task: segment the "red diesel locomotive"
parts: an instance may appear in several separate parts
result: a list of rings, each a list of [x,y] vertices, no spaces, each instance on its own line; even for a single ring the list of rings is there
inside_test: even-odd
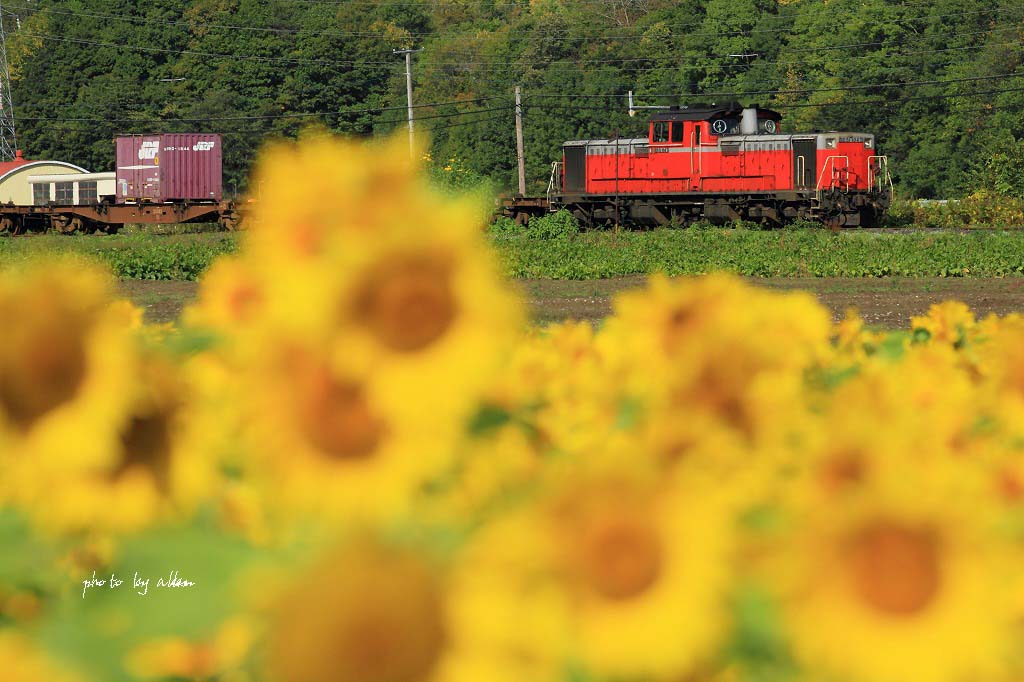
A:
[[[873,134],[856,132],[782,133],[778,112],[734,103],[722,106],[674,107],[651,116],[647,137],[572,141],[563,144],[563,160],[554,164],[547,195],[542,201],[514,200],[505,212],[520,221],[543,210],[569,209],[585,227],[617,222],[650,225],[682,224],[703,218],[713,222],[743,219],[777,226],[796,218],[822,221],[832,226],[875,226],[891,200],[892,186],[885,157],[877,153]]]

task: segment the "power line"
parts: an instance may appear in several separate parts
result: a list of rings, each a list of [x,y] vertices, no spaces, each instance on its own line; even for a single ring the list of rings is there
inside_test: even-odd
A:
[[[364,113],[375,113],[384,111],[405,110],[406,106],[351,110],[243,116],[221,116],[186,118],[122,118],[100,117],[36,117],[16,116],[15,120],[23,122],[47,122],[132,123],[142,124],[157,123],[201,123],[213,121],[248,121],[293,119],[336,116]],[[511,105],[481,109],[466,112],[454,112],[420,116],[415,120],[425,120],[456,117],[469,114],[491,112],[511,109]],[[378,120],[376,124],[405,123],[406,119]],[[437,106],[454,102],[445,103],[416,105],[420,107]],[[498,97],[487,97],[475,101],[499,99]]]
[[[1024,77],[1024,72],[1016,73],[937,80],[924,80],[827,87],[822,88],[759,90],[740,92],[704,92],[696,94],[644,94],[648,98],[662,98],[695,99],[714,97],[749,97],[761,95],[800,94],[813,94],[813,93],[895,88],[911,86],[934,85],[1020,78]],[[562,93],[536,93],[525,96],[524,101],[531,99],[625,98],[627,94],[587,95],[577,95]]]

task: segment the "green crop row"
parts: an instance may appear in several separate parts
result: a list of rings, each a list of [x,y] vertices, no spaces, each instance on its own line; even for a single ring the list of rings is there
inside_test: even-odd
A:
[[[524,278],[590,279],[657,272],[680,276],[722,270],[748,276],[882,277],[887,276],[1003,276],[1024,274],[1024,231],[989,231],[968,233],[911,231],[890,233],[846,231],[835,234],[819,229],[793,229],[774,231],[723,228],[611,233],[602,232],[576,233],[562,226],[537,226],[530,230],[493,231],[491,238],[508,277]],[[137,279],[196,280],[217,256],[236,251],[238,235],[224,233],[168,236],[140,235],[105,237],[72,237],[53,235],[0,239],[0,265],[46,254],[72,254],[106,263],[117,277]]]
[[[520,278],[588,279],[658,272],[674,275],[690,275],[722,270],[748,276],[806,276],[837,277],[934,276],[944,277],[1024,275],[1024,232],[935,233],[913,232],[888,233],[844,232],[835,235],[825,230],[786,230],[769,232],[737,229],[690,229],[619,233],[586,233],[559,239],[536,239],[524,234],[497,234],[492,238],[508,276]]]
[[[128,279],[173,280],[196,280],[218,256],[236,251],[238,238],[231,233],[164,236],[147,234],[104,236],[76,236],[42,235],[0,239],[0,265],[46,256],[59,255],[80,257],[101,262],[109,267],[115,276]]]

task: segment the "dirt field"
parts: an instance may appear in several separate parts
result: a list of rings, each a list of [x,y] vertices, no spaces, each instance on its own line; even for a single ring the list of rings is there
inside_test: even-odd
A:
[[[804,289],[815,293],[837,320],[843,316],[847,308],[856,307],[870,325],[885,328],[901,328],[907,325],[911,316],[925,313],[932,303],[956,298],[968,303],[979,317],[992,313],[1024,312],[1024,278],[927,278],[915,279],[893,278],[880,279],[810,278],[767,278],[750,280],[756,284],[775,289]],[[611,296],[620,291],[640,286],[645,278],[637,276],[600,280],[576,281],[552,280],[523,280],[519,282],[529,298],[534,320],[541,323],[571,319],[601,320],[611,312]],[[198,286],[192,282],[126,280],[121,283],[122,293],[146,309],[146,319],[151,322],[175,321],[184,306],[194,300]]]

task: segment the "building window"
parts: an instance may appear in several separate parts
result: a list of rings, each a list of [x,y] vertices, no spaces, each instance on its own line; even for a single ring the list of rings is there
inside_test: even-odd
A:
[[[74,203],[74,182],[55,182],[55,195],[54,199],[55,203],[63,205],[70,205]]]
[[[97,193],[97,181],[83,181],[79,183],[79,197],[78,202],[80,205],[97,203],[98,198]]]
[[[50,185],[47,183],[33,183],[32,187],[33,195],[33,205],[40,206],[46,205],[49,201],[49,193]]]

